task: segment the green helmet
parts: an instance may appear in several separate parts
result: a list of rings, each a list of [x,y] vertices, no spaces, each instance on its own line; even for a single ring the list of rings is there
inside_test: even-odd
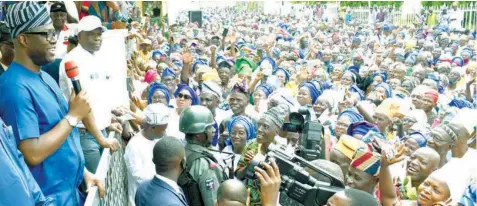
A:
[[[209,126],[213,125],[215,122],[212,114],[208,108],[200,105],[195,105],[185,109],[182,113],[180,117],[179,124],[179,130],[184,133],[187,134],[197,134],[205,132],[205,129]]]

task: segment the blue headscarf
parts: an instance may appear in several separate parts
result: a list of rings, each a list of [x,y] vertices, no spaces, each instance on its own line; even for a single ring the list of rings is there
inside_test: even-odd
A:
[[[273,72],[273,75],[277,75],[275,74],[279,71],[283,71],[285,75],[285,80],[284,84],[286,85],[289,81],[290,77],[290,75],[288,71],[282,68],[278,67],[277,66]]]
[[[273,88],[270,84],[264,83],[266,84],[262,84],[258,86],[255,90],[255,91],[262,90],[268,98],[268,96],[273,92]]]
[[[199,99],[195,91],[190,87],[186,84],[179,84],[175,92],[174,91],[174,95],[177,99],[179,93],[183,90],[188,90],[191,95],[192,105],[199,105]]]
[[[281,54],[280,49],[275,47],[275,48],[272,49],[272,54],[275,56],[280,57],[280,52]]]
[[[359,73],[359,67],[354,65],[353,65],[349,67],[348,70],[353,72],[357,74]]]
[[[182,62],[177,60],[173,60],[172,63],[176,66],[180,68],[184,67],[183,66],[183,63]]]
[[[388,84],[384,82],[380,83],[375,86],[375,89],[380,87],[384,89],[386,94],[387,99],[388,98],[392,97],[392,89],[389,84]]]
[[[430,79],[435,81],[436,82],[438,87],[438,91],[440,94],[444,93],[444,88],[442,84],[439,76],[437,75],[439,74],[433,73],[428,73],[425,77],[426,79]]]
[[[466,206],[473,206],[477,205],[477,201],[476,199],[477,195],[476,194],[477,188],[477,184],[470,184],[466,190],[465,191],[459,203]]]
[[[208,65],[206,61],[202,59],[198,59],[193,63],[192,67],[192,71],[195,73],[197,69],[197,65]]]
[[[229,133],[229,137],[226,142],[226,145],[232,145],[231,138],[230,140],[230,135],[232,132],[232,128],[237,124],[239,124],[243,126],[244,127],[247,134],[246,138],[246,142],[255,138],[256,136],[256,128],[253,122],[248,117],[244,116],[240,115],[242,116],[236,116],[231,118],[227,123],[227,130]]]
[[[165,54],[163,53],[165,52],[163,52],[159,50],[154,50],[152,53],[152,58],[154,58],[154,56],[158,55],[160,57]]]
[[[387,72],[374,72],[374,77],[379,76],[381,76],[383,80],[383,82],[386,82],[387,80],[387,76],[388,78]]]
[[[472,109],[474,108],[471,102],[468,101],[464,99],[460,99],[454,98],[448,105],[452,107],[456,107],[460,109],[464,108],[468,108]]]
[[[171,76],[175,78],[176,77],[176,73],[170,68],[169,69],[168,67],[164,69],[161,75],[161,77]]]
[[[356,83],[357,81],[357,77],[356,73],[355,73],[350,70],[346,70],[343,75],[343,76],[346,75],[350,75],[352,78],[353,83]]]
[[[415,133],[412,133],[406,136],[407,139],[414,139],[419,146],[420,147],[425,147],[427,143],[427,139],[426,138],[422,133],[418,132],[413,132]]]
[[[315,84],[314,82],[305,82],[300,85],[300,88],[306,88],[309,92],[312,99],[312,104],[316,104],[315,103],[318,98],[322,93],[320,86]]]
[[[349,109],[346,109],[342,112],[339,114],[338,119],[342,116],[348,117],[350,120],[352,125],[353,124],[354,124],[361,121],[364,121],[364,117],[360,114],[359,113],[356,109],[352,108],[347,108]]]
[[[170,98],[170,93],[168,89],[164,84],[157,82],[153,82],[150,86],[150,88],[148,94],[148,99],[147,97],[148,104],[152,104],[152,98],[155,92],[158,91],[162,92],[165,95],[167,103],[167,106],[169,106]]]
[[[260,65],[264,62],[267,61],[271,64],[272,68],[273,71],[274,67],[275,69],[276,63],[271,57],[265,57],[257,64]]]
[[[321,88],[323,91],[326,90],[333,88],[333,84],[329,79],[325,79],[327,80],[321,81],[319,82],[321,86]]]
[[[365,93],[355,84],[354,84],[350,86],[349,91],[354,93],[358,94],[360,99],[358,100],[363,100],[365,97]]]
[[[360,135],[365,136],[369,131],[373,131],[378,133],[380,132],[378,127],[374,124],[370,123],[366,121],[362,121],[352,124],[348,127],[347,134],[351,136],[356,135]]]

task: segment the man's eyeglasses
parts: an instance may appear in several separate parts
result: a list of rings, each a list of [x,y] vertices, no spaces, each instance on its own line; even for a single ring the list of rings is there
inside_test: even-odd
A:
[[[54,38],[56,41],[56,34],[54,30],[47,30],[49,31],[41,32],[24,32],[24,34],[41,35],[45,37],[47,41],[52,42],[53,42]]]
[[[178,96],[178,98],[182,98],[186,100],[190,100],[192,97],[189,95],[181,93],[179,93]]]

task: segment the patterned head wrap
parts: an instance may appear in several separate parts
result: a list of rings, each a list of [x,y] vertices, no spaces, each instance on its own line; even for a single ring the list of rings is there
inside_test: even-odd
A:
[[[356,135],[362,135],[362,136],[366,135],[369,131],[380,132],[378,127],[375,125],[366,121],[362,121],[352,124],[348,127],[347,134],[351,136]]]
[[[367,149],[359,148],[354,155],[354,156],[351,163],[350,162],[350,166],[359,170],[367,173],[373,176],[378,176],[379,174],[380,167],[381,163],[381,156],[379,153],[375,152],[371,152]]]
[[[281,129],[284,123],[284,120],[286,116],[286,112],[284,109],[284,108],[277,106],[278,107],[274,107],[266,111],[262,116],[262,118],[265,118],[269,120],[274,123],[277,128]]]
[[[17,37],[18,35],[22,33],[38,27],[53,24],[46,6],[41,5],[34,1],[25,1],[18,3],[14,4],[9,7],[5,20],[7,25],[10,29],[10,35],[12,39]]]

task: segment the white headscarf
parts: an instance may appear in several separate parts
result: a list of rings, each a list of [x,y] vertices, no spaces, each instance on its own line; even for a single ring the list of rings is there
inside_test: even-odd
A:
[[[465,161],[459,158],[452,158],[441,168],[432,173],[431,176],[434,176],[446,181],[448,187],[450,191],[450,197],[452,198],[452,202],[455,203],[459,202],[465,190],[470,183],[471,177],[471,172],[472,174],[471,168],[467,166]]]

